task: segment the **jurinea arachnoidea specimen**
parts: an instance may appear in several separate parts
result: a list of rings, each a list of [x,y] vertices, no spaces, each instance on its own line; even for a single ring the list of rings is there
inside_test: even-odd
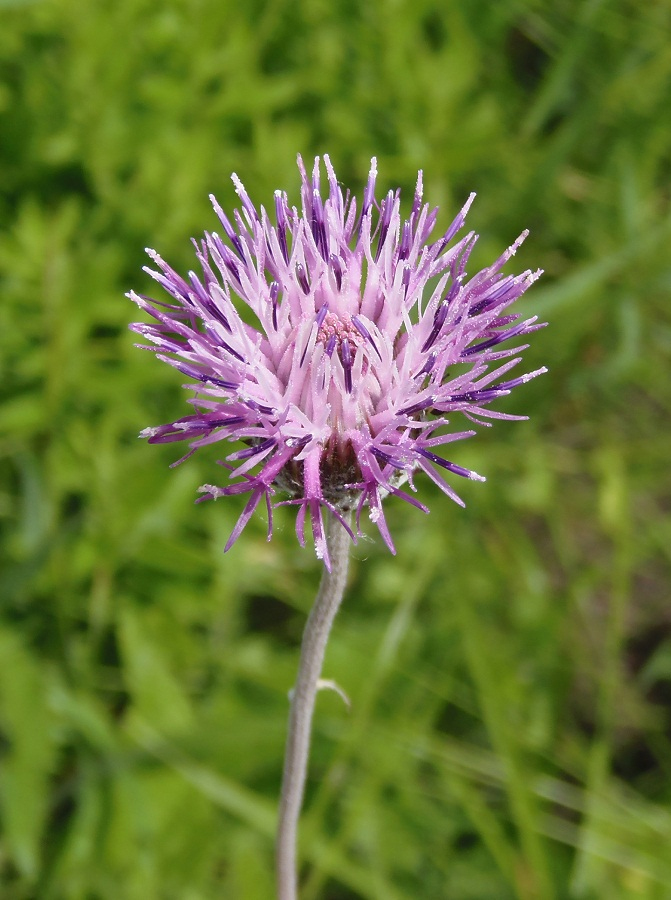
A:
[[[440,453],[442,446],[475,434],[473,430],[450,430],[455,413],[478,425],[493,419],[519,418],[491,410],[489,404],[546,370],[510,377],[525,346],[516,340],[543,326],[533,317],[524,319],[509,309],[539,276],[540,271],[509,275],[501,271],[523,241],[525,232],[492,265],[469,277],[465,269],[477,235],[462,232],[472,195],[444,234],[433,237],[438,210],[424,203],[421,171],[408,218],[401,218],[400,191],[390,191],[380,202],[375,199],[377,168],[374,158],[361,203],[342,190],[328,156],[324,156],[326,199],[322,195],[322,165],[317,157],[310,177],[300,157],[301,209],[290,206],[286,193],[275,191],[273,214],[255,206],[237,176],[232,177],[242,208],[229,219],[215,199],[211,199],[224,234],[208,233],[195,245],[200,271],[181,277],[153,250],[147,251],[157,269],[146,269],[168,295],[167,302],[132,293],[128,295],[154,321],[132,325],[160,358],[194,381],[193,413],[141,433],[152,443],[187,441],[191,450],[219,441],[242,443],[222,461],[228,471],[223,486],[203,485],[203,499],[245,493],[250,496],[225,549],[234,543],[262,499],[266,500],[271,536],[273,506],[284,502],[298,506],[296,530],[302,544],[306,515],[310,518],[317,553],[329,565],[322,512],[329,509],[349,531],[347,511],[356,510],[354,540],[365,507],[391,550],[393,545],[383,514],[382,499],[392,493],[427,511],[412,494],[416,472],[425,472],[453,501],[462,502],[440,471],[483,481],[482,477],[449,461]]]

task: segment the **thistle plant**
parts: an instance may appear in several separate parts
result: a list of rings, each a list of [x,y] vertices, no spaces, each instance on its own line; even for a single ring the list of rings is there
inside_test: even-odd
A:
[[[296,533],[302,546],[308,517],[316,553],[325,565],[319,592],[305,628],[296,685],[292,693],[277,839],[277,883],[279,900],[294,900],[297,895],[296,835],[306,776],[312,716],[328,634],[344,593],[350,544],[361,535],[361,517],[365,509],[392,553],[395,549],[383,512],[383,499],[392,494],[428,513],[416,496],[415,477],[423,471],[456,503],[464,504],[442,473],[483,481],[484,477],[445,458],[441,447],[475,435],[474,429],[452,430],[451,419],[456,413],[472,425],[490,425],[493,419],[525,419],[490,409],[491,403],[543,372],[544,368],[511,377],[527,345],[516,342],[543,325],[508,310],[542,273],[527,270],[516,276],[501,273],[526,236],[526,231],[491,265],[469,278],[466,267],[477,237],[472,231],[461,236],[473,193],[444,234],[432,239],[439,211],[424,203],[421,171],[407,219],[401,216],[400,190],[375,200],[377,169],[374,158],[360,204],[340,187],[328,156],[323,156],[327,198],[322,197],[322,164],[318,156],[309,176],[300,157],[301,209],[291,205],[285,192],[275,191],[273,215],[253,204],[237,175],[232,178],[242,206],[230,218],[211,196],[223,233],[209,232],[194,246],[200,270],[181,277],[154,250],[147,251],[156,268],[145,268],[169,296],[166,302],[132,292],[128,295],[154,321],[130,325],[150,344],[142,345],[192,380],[191,414],[140,433],[152,443],[187,441],[186,459],[199,448],[222,441],[243,445],[224,456],[225,483],[202,485],[200,501],[244,493],[249,497],[225,548],[233,545],[263,499],[267,510],[269,540],[273,531],[273,508],[285,504],[297,506]]]

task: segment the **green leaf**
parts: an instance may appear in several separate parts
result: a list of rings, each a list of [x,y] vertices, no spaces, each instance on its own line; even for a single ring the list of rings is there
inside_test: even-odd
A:
[[[163,647],[153,640],[150,628],[139,611],[127,607],[120,613],[118,630],[122,654],[124,677],[135,706],[149,722],[160,730],[169,733],[178,733],[187,729],[192,723],[193,717],[191,707],[181,686],[171,670]]]
[[[2,628],[0,632],[0,655],[3,671],[0,681],[0,725],[7,744],[0,776],[0,799],[7,842],[13,863],[22,875],[31,880],[35,879],[40,869],[40,843],[48,811],[49,779],[54,763],[54,748],[52,718],[46,702],[44,673],[34,657],[11,631]]]

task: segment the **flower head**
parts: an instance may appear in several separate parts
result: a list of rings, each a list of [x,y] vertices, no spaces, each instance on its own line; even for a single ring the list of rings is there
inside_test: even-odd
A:
[[[522,418],[490,410],[490,403],[546,369],[510,378],[526,344],[510,347],[510,342],[541,327],[536,317],[524,319],[507,310],[542,273],[503,275],[500,271],[526,237],[526,231],[493,265],[468,278],[465,267],[477,237],[471,232],[458,239],[473,194],[444,234],[431,241],[438,210],[424,203],[420,171],[409,218],[401,218],[400,191],[390,191],[381,202],[375,201],[376,162],[373,158],[362,202],[343,194],[328,156],[324,156],[328,195],[322,199],[320,157],[309,177],[299,156],[302,206],[290,207],[286,193],[274,192],[274,223],[264,208],[256,209],[236,174],[232,178],[243,208],[230,219],[211,196],[224,236],[208,232],[195,247],[201,271],[182,278],[153,250],[147,251],[158,270],[145,269],[169,295],[168,303],[131,292],[128,296],[155,321],[130,326],[152,344],[146,348],[196,382],[191,414],[141,433],[151,444],[187,440],[191,451],[222,440],[244,444],[225,457],[229,483],[201,487],[202,499],[245,493],[250,496],[225,549],[233,544],[263,498],[266,502],[271,536],[273,506],[288,503],[298,506],[296,531],[303,545],[305,518],[309,515],[318,557],[326,556],[323,510],[330,510],[349,531],[347,511],[356,509],[356,530],[365,507],[393,553],[393,546],[382,508],[383,497],[394,493],[426,512],[426,507],[400,488],[422,470],[454,501],[463,503],[438,470],[473,479],[484,478],[445,459],[437,451],[442,445],[474,435],[475,431],[449,431],[454,412],[479,425],[490,419]]]

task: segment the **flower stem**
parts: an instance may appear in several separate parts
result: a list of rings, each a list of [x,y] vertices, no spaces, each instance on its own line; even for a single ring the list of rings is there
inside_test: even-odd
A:
[[[326,539],[331,562],[331,571],[324,569],[318,593],[304,629],[297,678],[291,701],[279,812],[276,853],[276,868],[278,900],[297,900],[297,831],[306,778],[314,706],[328,638],[336,614],[343,598],[348,568],[350,538],[347,532],[332,516],[328,522]]]

